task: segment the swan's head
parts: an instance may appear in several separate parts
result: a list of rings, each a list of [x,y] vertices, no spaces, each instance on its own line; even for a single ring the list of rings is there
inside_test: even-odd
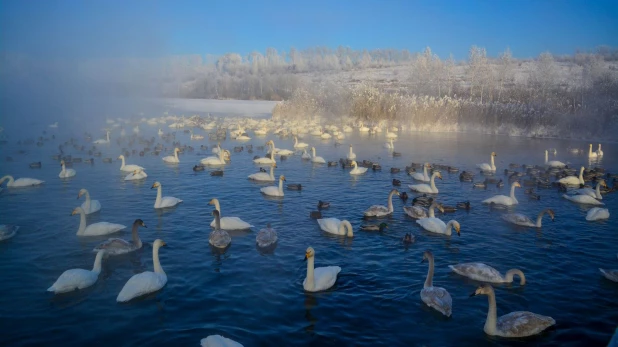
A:
[[[79,207],[77,207],[72,211],[71,216],[78,214],[79,214],[84,211]]]
[[[458,235],[459,237],[460,235],[460,226],[459,222],[455,221],[453,221],[452,224],[453,228],[454,228]]]
[[[431,251],[430,250],[426,250],[423,254],[423,258],[421,262],[422,263],[431,258],[433,258],[433,255]]]
[[[492,151],[491,156],[496,157],[497,155],[494,151],[493,153]]]
[[[393,189],[392,191],[391,189],[391,193],[396,195],[399,196],[400,196],[400,194],[398,190],[397,189]]]
[[[158,181],[154,183],[151,187],[151,189],[157,188],[161,186],[161,185]]]
[[[133,224],[135,227],[135,225],[145,227],[143,228],[147,228],[146,224],[140,219],[136,219]]]
[[[81,196],[87,193],[87,190],[85,189],[81,189],[78,193],[77,199],[81,198]]]
[[[315,256],[315,252],[313,248],[312,247],[308,247],[305,254],[305,258],[304,259],[306,260]]]
[[[440,172],[436,172],[435,176],[438,178],[442,180],[443,179],[441,173]]]
[[[438,210],[442,213],[446,212],[445,211],[444,208],[442,204],[437,204],[437,206],[436,206]]]
[[[284,175],[281,175],[280,177],[280,181],[286,181],[286,179]]]
[[[521,188],[522,187],[520,183],[519,182],[515,182],[514,181],[513,186],[517,188]]]
[[[548,209],[547,212],[550,217],[553,222],[555,217],[555,213],[552,209]]]
[[[470,298],[471,297],[479,295],[491,295],[489,294],[493,293],[493,289],[490,284],[486,284],[479,286],[474,292],[470,294]]]
[[[219,203],[218,199],[214,198],[210,200],[209,205],[215,205]]]
[[[388,224],[383,222],[378,225],[380,226],[378,226],[380,230],[385,229],[386,227],[386,229],[388,228]]]
[[[159,239],[158,239],[154,241],[153,246],[157,248],[162,247],[167,245],[163,240]]]
[[[61,160],[60,165],[62,166],[66,165],[65,164],[64,160]]]
[[[133,175],[139,174],[137,173],[141,170],[135,170],[133,171]]]
[[[119,160],[124,159],[124,155],[119,155],[117,159]]]
[[[273,168],[277,168],[277,164],[275,163],[273,163],[272,166]]]

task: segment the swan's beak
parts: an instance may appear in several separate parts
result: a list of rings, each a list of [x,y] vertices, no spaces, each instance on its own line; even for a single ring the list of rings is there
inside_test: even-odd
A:
[[[309,252],[306,252],[304,259],[305,262],[311,255]]]
[[[427,259],[423,258],[420,263],[421,263],[421,264],[425,262],[425,260]]]
[[[161,244],[161,246],[165,246],[168,244],[162,241]]]
[[[473,297],[477,295],[476,291],[472,292],[469,296],[469,297]]]

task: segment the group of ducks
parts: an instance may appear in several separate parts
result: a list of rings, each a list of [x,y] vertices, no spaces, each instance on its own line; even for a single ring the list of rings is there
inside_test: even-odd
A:
[[[537,334],[556,323],[553,318],[524,311],[497,317],[495,295],[490,283],[512,283],[514,276],[519,276],[521,286],[526,280],[523,272],[517,269],[509,270],[504,276],[494,268],[483,263],[464,263],[450,266],[452,270],[460,275],[488,284],[480,285],[472,295],[487,295],[489,299],[489,310],[484,330],[487,334],[506,337],[523,337]],[[95,247],[96,257],[92,270],[74,269],[65,271],[47,291],[60,293],[86,288],[96,283],[104,256],[125,254],[143,248],[138,233],[138,228],[147,226],[140,218],[133,223],[131,240],[112,238]],[[117,302],[125,302],[137,297],[160,290],[168,282],[159,260],[159,249],[165,245],[164,240],[156,239],[153,244],[153,272],[148,271],[132,276],[117,296]],[[455,220],[445,222],[435,216],[435,209],[445,213],[445,206],[433,200],[427,208],[418,205],[404,206],[404,212],[425,230],[438,234],[451,235],[453,230],[460,236],[461,225]],[[247,176],[250,180],[272,182],[276,180],[274,173],[277,164],[275,156],[287,156],[303,150],[303,158],[317,164],[326,163],[324,158],[317,156],[315,147],[311,148],[312,155],[307,154],[306,149],[310,145],[300,142],[295,136],[294,151],[276,148],[273,141],[266,142],[271,152],[265,157],[255,157],[253,163],[270,165],[270,172],[261,171]],[[245,230],[255,227],[237,217],[223,217],[219,200],[215,198],[208,203],[214,206],[209,242],[213,247],[224,249],[230,246],[231,238],[226,230]],[[429,268],[423,290],[420,295],[425,304],[447,316],[452,315],[452,298],[446,289],[433,285],[434,263],[433,253],[428,250],[423,253],[423,261],[428,261]],[[307,271],[303,286],[304,290],[311,292],[327,290],[334,285],[341,270],[340,266],[315,267],[315,250],[310,246],[306,251]],[[91,200],[87,190],[81,189],[77,197],[86,196],[86,201],[71,213],[81,215],[77,236],[108,235],[124,229],[124,225],[102,222],[86,225],[86,215],[98,212],[102,205],[96,200]],[[566,176],[557,181],[562,185],[576,187],[563,196],[567,199],[582,204],[601,205],[601,187],[607,187],[604,180],[598,179],[596,189],[580,187],[584,182],[582,166],[579,176]],[[434,180],[443,178],[440,171],[427,172],[432,166],[425,164],[422,172],[411,172],[411,178],[424,183],[408,185],[409,189],[418,193],[434,195],[440,193]],[[354,231],[350,221],[333,218],[318,218],[317,222],[321,230],[332,234],[353,237]],[[555,214],[552,209],[543,209],[534,221],[524,215],[516,213],[503,214],[501,219],[514,224],[530,227],[540,227],[543,215],[548,214],[553,221]],[[393,195],[402,195],[396,188],[388,193],[387,205],[372,205],[363,213],[365,218],[382,218],[393,214]],[[512,181],[509,196],[497,195],[482,201],[492,206],[510,206],[518,204],[514,189],[522,187],[518,181]],[[218,155],[200,160],[200,165],[213,166],[225,165],[230,160],[230,152],[218,146],[212,152]],[[153,208],[166,208],[175,206],[183,201],[175,197],[163,196],[160,182],[156,182],[151,187],[158,190]],[[256,234],[256,242],[259,247],[269,248],[277,243],[277,232],[269,226]],[[121,155],[117,158],[122,161],[120,171],[128,173],[124,180],[142,179],[147,177],[143,167],[125,163],[125,157]],[[28,178],[13,179],[10,175],[0,179],[0,184],[8,180],[7,188],[41,185],[44,181]],[[359,167],[351,145],[346,159],[350,161],[350,175],[361,175],[367,171],[367,167]],[[279,179],[279,185],[261,188],[262,194],[282,197],[285,178],[282,174]],[[491,152],[490,163],[479,164],[478,168],[485,174],[496,173],[494,158],[497,153]],[[0,241],[14,236],[19,227],[13,226],[3,226],[0,230]],[[591,220],[610,217],[607,209],[590,209]],[[179,148],[174,148],[173,155],[164,157],[163,161],[170,164],[179,163]],[[76,174],[75,170],[66,168],[62,160],[60,178],[69,178]],[[367,231],[383,231],[389,225],[382,223],[378,225],[367,225],[360,228]],[[618,281],[618,270],[600,270],[609,280]],[[546,150],[546,166],[555,169],[564,169],[566,165],[558,161],[548,161]],[[395,149],[392,140],[397,136],[390,136],[384,148]],[[589,155],[597,158],[603,155],[600,145],[598,152],[592,152],[592,144]],[[206,339],[223,341],[234,342],[219,336],[212,336]],[[414,242],[413,236],[407,233],[404,242]],[[109,143],[109,131],[106,138],[100,143]],[[328,207],[326,203],[320,202],[322,208]],[[468,202],[460,207],[469,208]]]

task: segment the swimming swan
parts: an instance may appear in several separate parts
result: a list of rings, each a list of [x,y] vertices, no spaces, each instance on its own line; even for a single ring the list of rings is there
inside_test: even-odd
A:
[[[429,267],[424,287],[421,291],[420,294],[422,301],[428,306],[438,311],[449,318],[452,313],[452,300],[451,296],[445,288],[433,286],[434,264],[434,257],[431,251],[428,250],[424,252],[422,262],[429,261]]]
[[[323,219],[318,219],[317,221],[321,229],[326,232],[337,235],[353,237],[353,229],[349,221],[345,220],[342,221],[336,218],[327,218]]]
[[[477,288],[470,296],[483,295],[488,295],[489,307],[484,329],[485,333],[492,336],[498,336],[511,338],[532,336],[540,333],[551,326],[555,325],[555,321],[552,317],[539,315],[528,311],[517,311],[498,317],[495,298],[495,293],[491,285],[486,284]]]
[[[353,168],[350,172],[350,175],[360,175],[366,173],[366,172],[368,169],[369,168],[362,167],[358,167],[358,165],[356,161],[352,161],[352,163],[351,163]]]
[[[103,222],[94,223],[86,226],[86,215],[84,211],[81,207],[77,207],[72,211],[71,215],[80,214],[80,224],[76,236],[98,236],[110,234],[114,233],[126,228],[126,226],[118,224]]]
[[[219,150],[217,154],[219,155],[217,156],[210,156],[200,160],[200,164],[205,165],[209,165],[213,166],[224,165],[226,164],[225,157],[225,150]]]
[[[286,181],[285,176],[281,175],[279,179],[279,184],[277,188],[277,186],[273,186],[263,187],[260,189],[261,193],[270,196],[279,197],[283,197],[284,195],[283,186],[283,182]]]
[[[119,255],[124,254],[135,251],[142,248],[142,242],[139,236],[138,231],[138,227],[143,226],[141,227],[147,228],[146,224],[140,219],[136,219],[133,224],[132,229],[132,241],[127,241],[123,239],[117,238],[112,238],[105,241],[96,246],[93,250],[95,252],[105,250],[107,254],[112,255]]]
[[[78,194],[77,199],[80,199],[84,194],[86,197],[86,202],[82,203],[81,207],[85,214],[91,214],[97,212],[101,209],[101,205],[99,201],[97,200],[91,200],[89,192],[85,189],[80,189],[79,193]]]
[[[61,166],[62,168],[60,173],[59,174],[59,178],[68,178],[72,177],[76,175],[76,171],[73,169],[66,169],[64,160],[61,161]]]
[[[162,188],[161,184],[157,181],[152,185],[151,189],[157,188],[157,194],[154,206],[155,209],[170,207],[174,206],[182,202],[183,202],[183,200],[173,197],[165,196],[167,197],[162,197]]]
[[[243,230],[251,228],[255,226],[243,221],[237,217],[220,217],[221,228],[225,230]],[[208,205],[214,205],[216,210],[218,211],[221,216],[221,210],[219,200],[215,198],[212,198]],[[212,227],[216,227],[216,219],[213,219],[210,225]]]
[[[594,221],[599,220],[608,219],[610,214],[608,209],[604,208],[593,207],[588,211],[586,217],[584,218],[588,221]]]
[[[153,245],[153,262],[154,272],[146,271],[131,277],[124,286],[116,298],[117,302],[127,302],[137,297],[158,291],[166,285],[167,281],[167,277],[160,264],[159,257],[159,248],[166,245],[166,243],[160,239],[156,239]]]
[[[148,177],[148,176],[145,171],[141,170],[143,169],[138,169],[127,175],[124,179],[125,181],[138,180],[144,179]]]
[[[353,146],[351,145],[349,145],[349,152],[347,156],[347,159],[352,160],[356,159],[356,155],[353,151]]]
[[[563,194],[564,198],[573,202],[581,204],[593,205],[597,205],[600,206],[605,204],[592,197],[587,195],[571,195]]]
[[[513,276],[516,275],[520,278],[520,285],[525,285],[526,281],[524,274],[520,269],[514,269],[508,270],[504,276],[501,275],[499,271],[492,267],[483,263],[469,262],[471,263],[462,263],[448,266],[457,274],[479,281],[491,283],[513,283]]]
[[[427,231],[435,233],[442,234],[449,236],[452,235],[452,229],[454,228],[458,236],[460,236],[460,224],[455,220],[451,220],[446,224],[441,220],[437,218],[433,217],[434,218],[429,217],[427,218],[422,218],[417,220],[416,223],[422,227]]]
[[[605,180],[601,179],[597,182],[596,188],[594,190],[589,188],[583,188],[575,190],[573,191],[577,194],[582,195],[587,195],[596,199],[601,200],[603,199],[600,189],[602,186],[606,188],[607,188],[607,184],[606,184]]]
[[[580,168],[580,172],[579,177],[573,176],[569,176],[559,179],[558,182],[564,185],[577,186],[578,186],[585,183],[583,177],[583,173],[585,169],[583,166]]]
[[[179,148],[175,148],[173,152],[173,155],[163,157],[162,160],[167,163],[179,163],[178,152],[179,154],[180,150]]]
[[[394,210],[392,200],[393,195],[400,195],[397,189],[392,189],[388,195],[387,206],[379,205],[374,205],[370,207],[364,211],[364,217],[384,217],[392,214]]]
[[[257,164],[276,164],[274,146],[271,148],[270,157],[270,158],[265,157],[261,157],[253,160],[254,163]],[[267,143],[268,144],[271,142]]]
[[[520,183],[516,181],[511,184],[511,187],[510,196],[500,195],[496,195],[492,197],[482,201],[482,203],[487,204],[496,203],[494,204],[509,206],[518,204],[518,200],[515,197],[515,188],[519,187],[520,189],[521,187]]]
[[[548,161],[548,150],[545,150],[545,165],[546,165],[552,168],[562,168],[566,167],[566,164],[562,162],[558,161]]]
[[[554,221],[555,215],[553,209],[544,209],[539,213],[535,223],[531,219],[524,215],[519,213],[511,213],[502,215],[501,217],[504,221],[521,226],[530,227],[534,227],[541,228],[542,224],[542,218],[545,213],[549,215],[552,221]]]
[[[429,182],[430,180],[430,178],[428,174],[427,169],[429,165],[429,163],[425,163],[423,166],[423,173],[414,173],[411,177],[416,180],[425,182]]]
[[[435,179],[436,177],[442,180],[442,176],[440,172],[438,171],[434,171],[430,179],[430,185],[425,184],[421,184],[409,185],[408,186],[410,190],[422,193],[438,194],[439,191],[435,185]]]
[[[329,289],[334,285],[341,270],[341,267],[337,266],[319,267],[314,269],[315,252],[312,247],[308,247],[306,251],[305,258],[307,262],[307,272],[305,280],[303,282],[303,287],[305,291],[312,292],[317,292]]]
[[[270,223],[268,223],[267,227],[259,231],[256,236],[256,243],[258,246],[263,248],[268,247],[276,243],[278,238],[277,236],[277,232],[271,227]]]
[[[11,238],[15,236],[17,231],[20,227],[19,226],[9,225],[0,225],[0,241],[3,241]]]
[[[7,180],[8,180],[7,184],[6,186],[10,188],[18,188],[23,187],[36,186],[41,184],[45,182],[44,181],[36,179],[30,178],[19,178],[16,180],[11,176],[10,175],[6,175],[0,179],[0,185]]]
[[[494,152],[492,152],[490,156],[490,164],[487,163],[477,164],[477,166],[481,171],[486,172],[494,172],[496,171],[496,167],[494,161],[494,157],[496,157],[496,153]]]
[[[64,293],[79,289],[83,289],[91,286],[96,282],[101,271],[101,267],[102,259],[106,251],[102,250],[96,254],[94,265],[92,270],[78,269],[72,269],[64,271],[55,282],[52,286],[47,289],[48,292],[53,292],[56,294]]]
[[[312,147],[312,156],[311,161],[314,163],[318,163],[322,164],[326,163],[325,159],[322,157],[316,156],[316,152],[315,147]]]
[[[99,139],[94,141],[93,143],[96,144],[108,144],[110,143],[110,139],[109,134],[110,136],[110,131],[106,131],[106,139]]]
[[[122,166],[121,164],[120,170],[126,172],[132,172],[136,170],[144,170],[144,168],[140,166],[132,164],[125,165],[125,159],[124,155],[121,155],[117,158],[122,161]]]
[[[256,181],[267,182],[273,182],[275,181],[274,170],[277,166],[276,164],[272,164],[270,170],[270,174],[269,174],[265,172],[260,172],[252,174],[248,176],[248,179]]]
[[[214,217],[215,225],[215,230],[211,231],[209,235],[209,243],[213,246],[219,248],[226,248],[231,242],[231,237],[226,231],[221,229],[221,225],[220,212],[216,209],[211,212]]]
[[[294,137],[295,141],[294,148],[301,149],[308,147],[308,143],[298,142],[298,138],[296,136]]]
[[[201,347],[243,347],[243,345],[237,342],[219,335],[212,335],[200,340]]]
[[[594,145],[590,144],[589,145],[589,150],[588,157],[591,158],[596,158],[598,157],[598,153],[597,152],[592,150],[592,146]]]
[[[427,218],[427,217],[431,218],[435,218],[435,214],[434,209],[437,208],[444,214],[444,209],[441,205],[434,201],[429,207],[428,209],[424,208],[420,206],[404,206],[403,209],[406,214],[410,217],[416,219]]]
[[[601,157],[603,156],[603,152],[601,148],[601,144],[598,144],[598,150],[596,151],[597,155],[597,157]]]

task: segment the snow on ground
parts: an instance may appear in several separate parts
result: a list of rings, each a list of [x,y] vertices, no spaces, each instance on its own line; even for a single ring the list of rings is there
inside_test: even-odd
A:
[[[273,109],[277,101],[247,100],[223,100],[201,99],[186,99],[168,98],[166,99],[158,99],[154,101],[162,104],[167,108],[179,113],[183,112],[192,113],[211,113],[219,115],[232,115],[256,118],[270,118]]]

